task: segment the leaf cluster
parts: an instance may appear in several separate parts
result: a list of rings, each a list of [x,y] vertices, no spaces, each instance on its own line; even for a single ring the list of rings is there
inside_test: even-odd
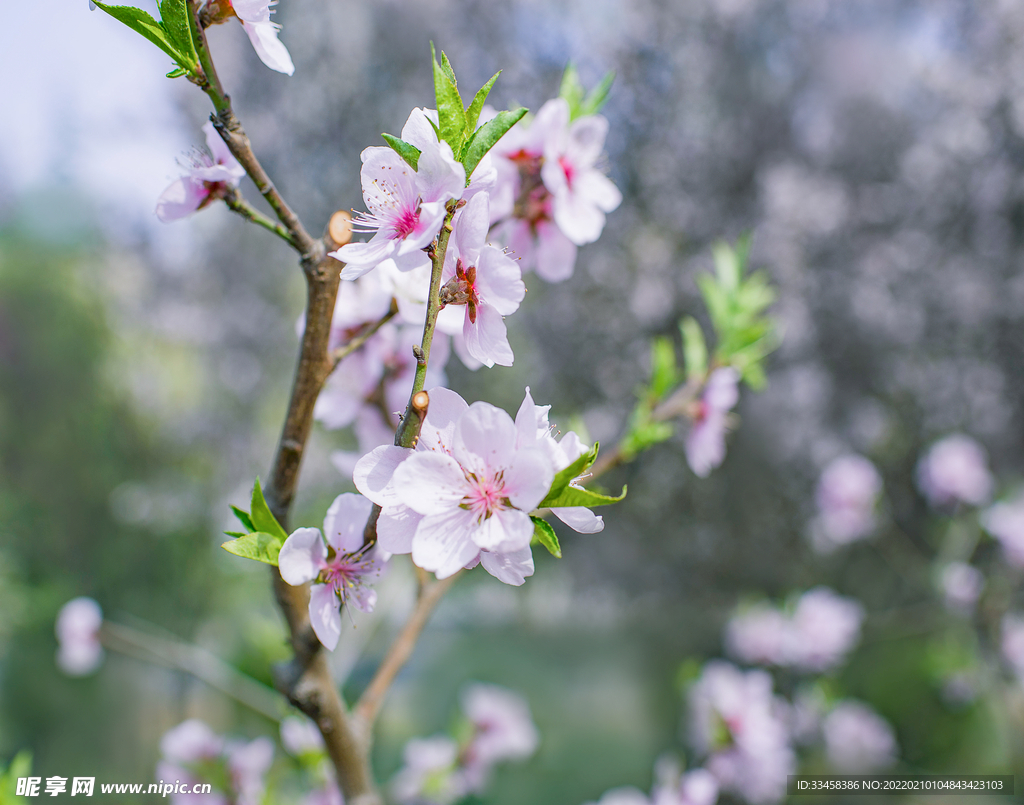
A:
[[[271,512],[262,492],[258,477],[254,485],[251,502],[251,511],[247,512],[235,506],[231,507],[236,517],[246,530],[242,532],[224,532],[235,539],[221,544],[224,549],[238,556],[277,566],[279,553],[288,535]]]
[[[615,76],[614,72],[610,72],[588,93],[581,82],[575,65],[569,62],[564,70],[559,92],[559,96],[568,102],[570,110],[570,121],[598,113],[606,102]]]
[[[157,20],[144,10],[130,6],[113,5],[94,0],[95,5],[146,38],[170,56],[178,66],[167,74],[172,78],[188,75],[194,77],[201,73],[199,58],[193,36],[185,0],[159,0],[158,5],[161,19]]]
[[[467,185],[473,172],[486,154],[527,112],[525,108],[498,112],[495,117],[478,127],[478,122],[487,98],[500,73],[496,73],[476,93],[468,107],[464,104],[458,89],[456,76],[449,59],[442,50],[440,63],[431,43],[435,97],[439,123],[431,122],[440,142],[448,142],[457,161],[464,165]],[[414,170],[418,170],[419,148],[390,134],[383,134],[384,141],[400,155]]]
[[[17,753],[5,769],[0,770],[0,805],[16,805],[24,801],[23,797],[17,796],[17,779],[27,777],[31,774],[32,762],[32,754],[29,750],[25,749]]]
[[[762,363],[764,358],[779,345],[773,320],[764,314],[765,309],[774,301],[775,293],[765,273],[760,271],[745,276],[750,243],[749,237],[743,237],[734,247],[721,241],[713,247],[715,274],[703,274],[697,281],[707,306],[716,337],[715,364],[735,366],[745,382],[756,390],[765,387],[766,379]]]

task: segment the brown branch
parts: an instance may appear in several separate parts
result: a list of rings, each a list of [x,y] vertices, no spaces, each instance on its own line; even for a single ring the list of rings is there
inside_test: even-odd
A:
[[[420,635],[434,609],[462,572],[458,572],[440,581],[424,583],[420,576],[418,595],[413,611],[391,646],[373,678],[353,709],[354,716],[367,733],[371,730],[387,692],[399,672],[411,656]]]
[[[330,355],[332,370],[345,358],[363,346],[378,330],[398,313],[398,308],[396,300],[392,299],[391,307],[385,315],[376,321],[364,326],[361,332],[344,345],[333,350]]]

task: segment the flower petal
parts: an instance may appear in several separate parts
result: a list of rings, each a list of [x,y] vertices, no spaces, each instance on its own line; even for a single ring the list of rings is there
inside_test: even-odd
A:
[[[466,266],[472,266],[477,264],[481,249],[486,243],[489,225],[488,198],[486,194],[478,194],[472,198],[460,212],[454,221],[454,236],[459,255]]]
[[[423,569],[434,572],[439,579],[447,578],[476,558],[479,549],[470,537],[471,530],[475,528],[475,518],[470,512],[457,508],[444,513],[425,517],[421,522],[413,540],[412,551],[413,562]]]
[[[291,76],[294,72],[294,66],[287,48],[278,38],[279,26],[268,19],[267,21],[253,22],[242,21],[243,27],[260,59],[265,65],[274,70]]]
[[[554,468],[549,457],[539,447],[519,450],[504,475],[504,491],[514,507],[529,512],[542,501],[550,489],[554,476]]]
[[[577,255],[578,248],[558,227],[549,222],[542,222],[537,225],[537,240],[535,248],[535,271],[543,280],[550,282],[560,282],[572,276]]]
[[[500,313],[488,303],[476,305],[476,322],[471,322],[467,313],[463,328],[463,334],[469,354],[489,367],[494,365],[511,366],[514,361],[514,355],[508,341],[506,327]]]
[[[299,528],[287,538],[280,551],[278,565],[281,576],[289,585],[296,586],[311,581],[316,578],[322,568],[326,566],[327,550],[319,529],[313,528]]]
[[[164,223],[181,219],[196,211],[210,194],[202,181],[193,179],[189,177],[182,177],[171,184],[161,195],[157,202],[156,211],[157,217]]]
[[[476,287],[481,300],[492,306],[503,316],[512,315],[518,308],[526,295],[526,287],[522,279],[522,273],[519,265],[500,250],[487,244],[481,251],[479,259]]]
[[[491,477],[510,466],[516,454],[516,429],[513,420],[505,411],[485,402],[477,402],[472,404],[459,420],[455,430],[453,454],[458,463],[469,472],[481,477]]]
[[[341,553],[354,553],[362,548],[364,540],[364,529],[372,508],[372,502],[361,495],[350,493],[343,493],[336,498],[328,510],[324,522],[324,534],[328,545]]]
[[[516,509],[498,509],[472,533],[473,542],[483,551],[509,552],[521,550],[529,546],[534,530],[534,526],[528,514]]]
[[[533,575],[535,568],[531,548],[528,546],[518,551],[500,553],[484,551],[480,555],[480,561],[483,566],[492,576],[509,585],[520,586],[524,583],[526,578]]]
[[[394,485],[398,499],[416,512],[425,515],[439,514],[458,506],[466,495],[468,487],[465,474],[457,461],[446,454],[422,451],[414,453],[398,466],[394,473]]]
[[[386,507],[382,510],[377,523],[377,535],[380,548],[392,554],[407,554],[412,552],[413,539],[419,524],[423,517],[408,507],[403,505]]]
[[[429,402],[427,414],[420,433],[420,437],[417,447],[421,450],[425,449],[451,453],[454,444],[456,424],[470,407],[463,398],[455,392],[443,387],[436,387],[428,390]]]
[[[371,451],[357,462],[353,472],[353,481],[358,491],[373,502],[383,507],[397,505],[401,503],[390,482],[397,467],[413,454],[413,450],[390,445],[383,445]]]
[[[334,651],[340,637],[341,627],[340,601],[331,584],[314,584],[310,592],[309,612],[310,622],[317,637],[324,646],[330,651]]]
[[[551,509],[552,513],[567,525],[579,533],[598,533],[604,529],[603,517],[596,515],[589,509],[585,507],[560,507]]]

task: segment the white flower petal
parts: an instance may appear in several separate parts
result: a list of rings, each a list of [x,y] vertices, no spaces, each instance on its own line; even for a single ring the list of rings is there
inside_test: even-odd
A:
[[[407,554],[412,552],[413,539],[419,524],[423,517],[405,505],[383,508],[377,523],[377,531],[378,545],[384,550],[393,554]]]
[[[499,509],[481,523],[472,533],[472,538],[477,547],[483,551],[491,551],[503,553],[517,551],[529,546],[534,530],[534,526],[528,514],[516,509]]]
[[[420,514],[429,515],[439,514],[458,506],[467,493],[468,485],[464,472],[457,461],[448,455],[425,451],[414,453],[398,466],[394,473],[394,486],[399,500]]]
[[[552,513],[567,525],[579,533],[598,533],[604,529],[603,517],[594,514],[588,507],[560,507],[551,509]]]
[[[293,532],[286,540],[280,551],[278,565],[281,576],[289,585],[296,586],[311,581],[316,578],[322,568],[326,567],[327,549],[318,528],[300,528]]]
[[[350,493],[343,493],[336,498],[328,510],[324,522],[324,535],[328,544],[340,553],[354,553],[363,547],[365,526],[373,505],[371,501],[361,495]]]
[[[182,177],[171,184],[161,195],[157,202],[156,213],[159,220],[166,223],[184,218],[199,209],[200,205],[208,198],[209,192],[201,180],[196,180],[189,177]]]
[[[555,473],[554,468],[548,456],[539,448],[518,450],[504,475],[504,491],[514,507],[529,512],[542,501],[550,489]]]
[[[291,76],[294,72],[294,66],[287,48],[278,38],[279,26],[268,19],[267,21],[253,22],[242,21],[243,27],[260,59],[265,65],[274,70]]]
[[[310,591],[309,614],[311,624],[318,639],[329,651],[333,651],[336,647],[340,637],[341,627],[340,602],[331,585],[325,584],[314,584]]]
[[[439,579],[450,576],[475,559],[479,550],[471,538],[471,530],[475,528],[475,519],[470,512],[460,509],[455,509],[442,514],[425,517],[421,522],[413,540],[412,559],[417,566],[435,573]]]
[[[514,355],[508,341],[507,330],[501,315],[495,308],[488,304],[479,304],[476,308],[476,322],[471,322],[467,313],[463,328],[463,336],[470,355],[489,367],[494,365],[511,366],[514,361]]]
[[[383,445],[373,450],[358,461],[353,472],[353,481],[359,492],[373,502],[383,507],[399,505],[401,502],[390,483],[397,467],[406,459],[413,454],[413,450],[389,445]]]
[[[477,264],[478,269],[476,287],[481,300],[494,308],[503,316],[510,315],[516,311],[526,295],[526,287],[522,279],[522,272],[517,263],[495,247],[487,245],[482,249]]]
[[[453,452],[454,457],[463,468],[479,477],[490,477],[510,466],[515,456],[516,430],[513,420],[506,412],[485,402],[472,403],[456,425]]]
[[[543,222],[537,225],[537,240],[535,248],[535,268],[537,275],[548,282],[560,282],[572,276],[577,255],[578,247],[556,226],[549,222]]]
[[[481,552],[480,557],[481,564],[490,574],[504,583],[516,586],[522,585],[527,577],[532,576],[535,569],[531,548],[527,546],[519,551],[501,553]]]

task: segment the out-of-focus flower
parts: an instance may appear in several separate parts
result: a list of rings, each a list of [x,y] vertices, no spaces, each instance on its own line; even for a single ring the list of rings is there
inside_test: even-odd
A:
[[[455,218],[453,233],[446,252],[440,301],[443,309],[439,315],[438,327],[452,334],[461,332],[470,356],[487,366],[499,365],[512,366],[513,353],[508,341],[503,316],[510,315],[517,310],[526,293],[520,269],[503,251],[486,243],[489,224],[487,194],[481,193],[474,196]]]
[[[87,597],[78,597],[67,602],[61,609],[55,622],[55,632],[58,643],[56,658],[57,665],[68,676],[82,676],[90,674],[100,666],[103,660],[104,652],[99,639],[99,631],[102,625],[102,610],[96,601]]]
[[[738,385],[740,378],[739,374],[733,367],[720,367],[711,373],[700,400],[696,403],[692,418],[692,424],[685,442],[687,460],[694,473],[700,477],[706,477],[723,462],[726,454],[725,438],[728,425],[728,414],[739,399]]]
[[[1017,568],[1024,568],[1024,496],[1018,496],[1014,501],[1000,502],[990,507],[982,516],[982,525],[999,541],[1008,562]]]
[[[798,601],[792,619],[793,627],[789,652],[789,663],[799,669],[818,672],[830,669],[841,663],[859,640],[864,611],[860,603],[852,599],[842,597],[824,586],[805,592]]]
[[[403,754],[404,764],[391,783],[391,792],[396,801],[405,805],[450,805],[468,793],[463,779],[457,768],[458,746],[455,741],[445,736],[436,736],[425,739],[412,739],[406,746]]]
[[[651,801],[652,805],[713,805],[718,801],[719,785],[715,776],[705,769],[698,768],[681,775],[676,770],[671,779],[659,779],[652,792]]]
[[[231,802],[240,805],[257,805],[264,789],[263,779],[273,760],[273,744],[267,737],[259,738],[249,743],[231,742],[216,734],[203,722],[197,719],[191,719],[166,732],[161,741],[161,759],[157,764],[156,775],[159,780],[179,780],[190,788],[198,783],[209,783],[214,787],[211,794],[171,794],[172,805],[226,805]]]
[[[272,7],[276,5],[276,0],[231,0],[231,4],[258,56],[265,65],[274,70],[291,76],[294,72],[294,66],[288,50],[278,37],[281,26],[271,21]]]
[[[160,195],[155,213],[162,222],[170,222],[187,216],[219,199],[224,198],[230,188],[237,187],[246,172],[231,153],[210,121],[203,126],[209,154],[196,151],[187,175],[175,181]]]
[[[952,562],[943,569],[941,576],[941,586],[947,608],[954,611],[969,612],[975,605],[984,587],[984,577],[980,570],[969,564],[961,562]]]
[[[347,604],[363,612],[372,612],[376,601],[376,591],[369,587],[371,577],[378,576],[387,557],[382,557],[376,546],[364,547],[363,532],[372,507],[371,502],[360,495],[345,493],[336,498],[325,516],[323,536],[317,528],[301,528],[292,533],[281,548],[278,559],[281,576],[287,583],[295,586],[314,581],[310,592],[309,613],[311,625],[322,644],[332,652],[336,646],[341,632],[341,606]]]
[[[796,761],[781,712],[783,708],[773,695],[771,676],[760,670],[745,672],[723,661],[712,661],[706,665],[701,676],[691,689],[689,695],[691,739],[698,753],[706,759],[705,766],[715,777],[723,789],[737,794],[752,804],[775,802],[783,798],[788,775],[794,773]]]
[[[917,468],[917,482],[921,491],[932,506],[944,506],[960,503],[983,505],[992,495],[993,481],[987,465],[987,457],[983,448],[974,439],[962,434],[953,434],[934,444],[920,461]]]
[[[813,527],[814,546],[820,551],[825,552],[867,537],[874,529],[876,522],[875,510],[882,487],[882,479],[874,465],[868,459],[858,455],[846,455],[833,460],[825,469],[818,483],[816,498],[819,515]]]
[[[892,728],[886,721],[867,705],[853,701],[846,701],[838,704],[824,720],[822,727],[828,761],[838,772],[846,774],[864,774],[880,771],[893,765],[897,758],[898,748]]]
[[[598,803],[588,803],[588,805],[651,805],[651,801],[643,792],[636,788],[631,786],[624,786],[608,790],[602,796]]]
[[[1003,656],[1017,676],[1024,680],[1024,616],[1014,613],[1010,613],[1004,616],[1001,626],[1002,635],[1001,640],[1001,648]]]
[[[545,103],[529,123],[521,122],[512,128],[492,150],[498,179],[492,196],[491,217],[511,249],[522,262],[523,270],[535,269],[542,279],[552,282],[564,280],[572,275],[578,246],[597,240],[603,228],[606,214],[621,204],[621,193],[595,166],[603,148],[608,126],[606,119],[599,115],[584,116],[569,124],[569,104],[563,99],[554,99]]]
[[[375,232],[369,242],[347,244],[331,254],[347,264],[341,275],[344,280],[354,280],[383,263],[387,263],[404,272],[429,265],[429,259],[423,250],[437,235],[446,214],[446,201],[460,198],[465,188],[465,169],[455,159],[450,145],[439,141],[429,122],[428,111],[418,108],[413,110],[402,131],[402,139],[421,151],[416,171],[388,146],[369,147],[360,154],[363,164],[360,174],[364,199],[369,211],[353,220],[354,228]]]
[[[493,768],[498,762],[524,760],[535,752],[540,739],[533,721],[528,704],[523,697],[507,689],[494,685],[477,683],[466,688],[461,695],[462,709],[475,730],[468,745],[461,754],[464,776],[469,788],[479,794],[484,791]]]
[[[289,753],[295,756],[321,752],[325,749],[321,733],[314,722],[304,716],[289,716],[281,720],[280,727],[280,733],[282,744]]]
[[[272,741],[264,736],[247,743],[229,743],[227,749],[227,767],[235,796],[232,801],[237,805],[260,805],[265,788],[265,776],[273,761],[274,746]]]
[[[766,605],[758,605],[739,612],[732,617],[726,627],[725,642],[728,653],[742,662],[763,665],[785,665],[788,660],[792,622],[788,617],[776,608]]]
[[[444,578],[479,561],[493,575],[506,583],[519,585],[534,571],[530,545],[534,526],[528,515],[548,493],[555,471],[544,453],[534,445],[518,447],[516,426],[509,414],[482,401],[469,406],[460,396],[444,388],[430,390],[428,411],[415,449],[386,446],[376,448],[358,462],[353,475],[357,489],[383,509],[376,525],[380,546],[391,553],[411,553],[415,564]]]
[[[863,608],[856,600],[842,597],[824,586],[806,592],[799,598],[791,616],[764,603],[740,612],[730,620],[726,630],[726,645],[731,655],[744,662],[767,665],[788,666],[804,671],[821,672],[837,666],[857,643],[864,615]]]

